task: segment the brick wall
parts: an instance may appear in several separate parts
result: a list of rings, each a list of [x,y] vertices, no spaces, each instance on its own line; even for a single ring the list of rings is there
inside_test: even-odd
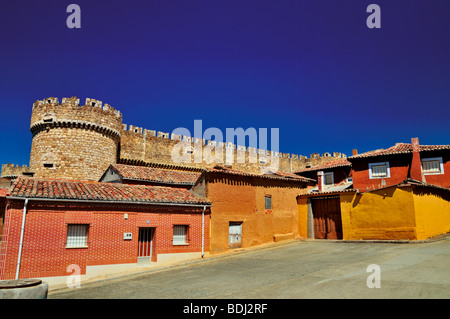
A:
[[[154,249],[153,261],[157,261],[158,254],[169,253],[194,252],[201,252],[201,231],[202,223],[201,208],[183,208],[143,205],[64,205],[48,202],[30,202],[28,208],[20,274],[20,278],[63,276],[71,275],[65,271],[69,265],[74,264],[80,266],[81,274],[86,274],[86,266],[131,263],[136,263],[138,254],[138,241],[139,227],[155,227],[155,232],[153,245]],[[10,200],[9,208],[6,212],[5,225],[5,235],[0,254],[0,279],[13,279],[15,275],[20,235],[23,207],[23,201]],[[67,224],[89,224],[88,248],[66,248]],[[172,241],[174,224],[189,225],[189,244],[185,246],[173,246]],[[205,242],[204,251],[209,251],[209,217],[207,209],[205,216]],[[124,240],[122,235],[126,232],[132,233],[132,240]],[[128,214],[128,219],[124,219],[124,214]]]

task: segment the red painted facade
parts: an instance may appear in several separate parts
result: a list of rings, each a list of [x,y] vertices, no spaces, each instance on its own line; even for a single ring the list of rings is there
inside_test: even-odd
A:
[[[67,271],[68,265],[77,264],[81,270],[81,275],[86,274],[86,266],[137,263],[138,256],[138,234],[141,227],[146,228],[150,227],[154,229],[152,261],[158,261],[158,254],[197,252],[202,252],[202,207],[181,207],[164,205],[122,204],[98,204],[42,201],[30,200],[27,209],[20,274],[20,278],[64,276],[69,276],[73,270]],[[17,265],[24,200],[7,199],[4,230],[0,254],[0,280],[14,279]],[[88,244],[86,248],[66,248],[67,228],[68,224],[88,224]],[[173,229],[174,225],[188,225],[188,236],[186,245],[173,245]],[[206,208],[204,222],[204,252],[209,251],[209,208]],[[124,240],[124,233],[132,233],[132,240]]]
[[[377,189],[383,187],[395,185],[403,181],[408,178],[409,166],[411,159],[411,154],[407,155],[403,155],[380,157],[376,157],[368,159],[353,161],[352,166],[353,188],[357,189],[360,191],[365,191]],[[370,178],[369,169],[369,163],[381,163],[384,162],[389,162],[390,177],[386,178]]]
[[[360,154],[355,154],[348,159],[352,164],[353,188],[357,189],[360,191],[366,191],[399,184],[409,178],[422,182],[448,188],[450,188],[450,145],[419,145],[418,138],[413,138],[411,144],[399,143],[385,150],[383,149]],[[381,178],[371,177],[370,165],[376,163],[388,163],[389,169],[389,176]],[[441,163],[438,173],[427,173],[424,169],[424,162],[428,159],[438,159]]]

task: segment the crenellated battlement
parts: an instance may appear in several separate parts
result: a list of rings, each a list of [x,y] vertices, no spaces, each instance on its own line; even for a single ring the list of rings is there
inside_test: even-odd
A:
[[[32,117],[31,118],[30,129],[33,134],[44,129],[48,129],[54,127],[74,127],[92,129],[98,130],[114,136],[119,137],[122,130],[122,116],[121,112],[115,109],[108,104],[104,104],[99,100],[87,98],[84,105],[80,105],[80,101],[77,97],[63,98],[60,105],[58,98],[50,97],[42,100],[38,100],[33,103]]]
[[[234,144],[230,142],[219,142],[212,140],[207,140],[189,136],[179,135],[171,133],[153,130],[144,129],[144,128],[132,125],[123,124],[122,127],[123,131],[129,132],[134,134],[138,137],[143,138],[147,136],[150,136],[168,140],[190,142],[193,146],[196,144],[200,144],[203,146],[211,145],[217,147],[222,147],[235,150],[239,152],[246,152],[254,154],[258,154],[272,156],[283,158],[289,158],[308,162],[319,159],[320,160],[339,158],[347,158],[346,154],[338,152],[331,152],[333,153],[326,152],[321,155],[318,153],[311,153],[309,159],[307,156],[287,153],[275,152],[271,152],[270,150],[258,149]]]
[[[123,124],[122,113],[103,101],[87,97],[82,106],[78,97],[65,97],[60,100],[54,96],[33,102],[30,129],[33,135],[29,167],[6,164],[2,166],[2,176],[15,177],[23,174],[51,178],[65,178],[85,180],[98,180],[110,165],[119,161],[133,163],[149,163],[199,169],[208,168],[223,164],[245,172],[254,173],[279,172],[294,172],[339,158],[345,158],[346,155],[338,152],[314,153],[309,156],[279,152],[225,142],[175,134],[168,132],[147,129],[138,126]]]
[[[1,173],[1,177],[13,179],[17,177],[18,176],[26,175],[26,174],[31,172],[29,167],[26,165],[21,165],[23,166],[12,164],[13,163],[10,163],[6,164],[2,164]]]
[[[61,106],[62,107],[80,107],[89,106],[93,108],[97,111],[100,110],[104,111],[107,115],[112,114],[118,118],[122,118],[121,112],[115,109],[108,104],[103,105],[102,101],[90,98],[86,98],[85,104],[80,106],[80,101],[77,97],[73,97],[67,98],[66,97],[62,98],[62,102],[60,105],[58,98],[54,97],[50,97],[42,100],[36,100],[33,104],[33,112],[37,108],[41,107],[49,109],[48,108]]]
[[[139,160],[145,162],[169,162],[172,160],[171,155],[172,148],[181,141],[186,143],[184,148],[193,159],[201,148],[202,152],[209,147],[214,147],[214,153],[221,152],[224,157],[222,163],[226,162],[225,154],[234,156],[233,164],[239,164],[235,167],[246,170],[250,170],[255,172],[262,167],[268,166],[275,160],[280,163],[279,169],[286,172],[291,172],[332,160],[342,158],[347,158],[345,154],[337,152],[320,154],[316,153],[311,154],[309,158],[307,156],[287,153],[278,152],[239,145],[234,144],[230,142],[223,142],[192,137],[154,130],[149,130],[133,125],[122,124],[122,128],[121,151],[120,158],[130,160]],[[207,163],[195,163],[188,160],[188,165],[208,167]],[[248,164],[250,162],[253,164],[244,166],[242,161]]]

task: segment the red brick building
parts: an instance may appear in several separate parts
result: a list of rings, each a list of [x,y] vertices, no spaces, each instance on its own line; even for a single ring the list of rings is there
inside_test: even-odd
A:
[[[19,177],[12,186],[6,197],[5,219],[0,254],[0,279],[14,279],[19,273],[19,278],[41,278],[70,275],[76,265],[84,279],[113,272],[136,270],[139,265],[161,264],[198,257],[209,251],[209,224],[210,202],[182,188],[131,185],[108,183],[28,178]]]
[[[447,188],[450,188],[450,145],[419,145],[419,139],[413,138],[411,144],[405,143],[398,143],[393,146],[386,149],[380,149],[360,154],[355,154],[348,158],[352,165],[353,187],[362,192],[399,184],[409,178],[423,182]]]

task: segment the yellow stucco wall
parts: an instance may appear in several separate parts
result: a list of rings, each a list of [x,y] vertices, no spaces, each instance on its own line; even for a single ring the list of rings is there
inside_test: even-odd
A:
[[[410,187],[404,188],[392,187],[371,192],[360,194],[341,194],[341,212],[343,228],[343,240],[368,239],[415,239],[415,211],[412,191]]]
[[[419,240],[424,239],[445,233],[450,232],[450,197],[449,195],[438,190],[429,190],[416,188],[413,192],[414,203],[416,214],[417,236]]]
[[[308,214],[308,208],[307,203],[308,199],[305,197],[298,197],[297,204],[298,202],[298,222],[299,236],[302,238],[308,238],[307,234]]]

